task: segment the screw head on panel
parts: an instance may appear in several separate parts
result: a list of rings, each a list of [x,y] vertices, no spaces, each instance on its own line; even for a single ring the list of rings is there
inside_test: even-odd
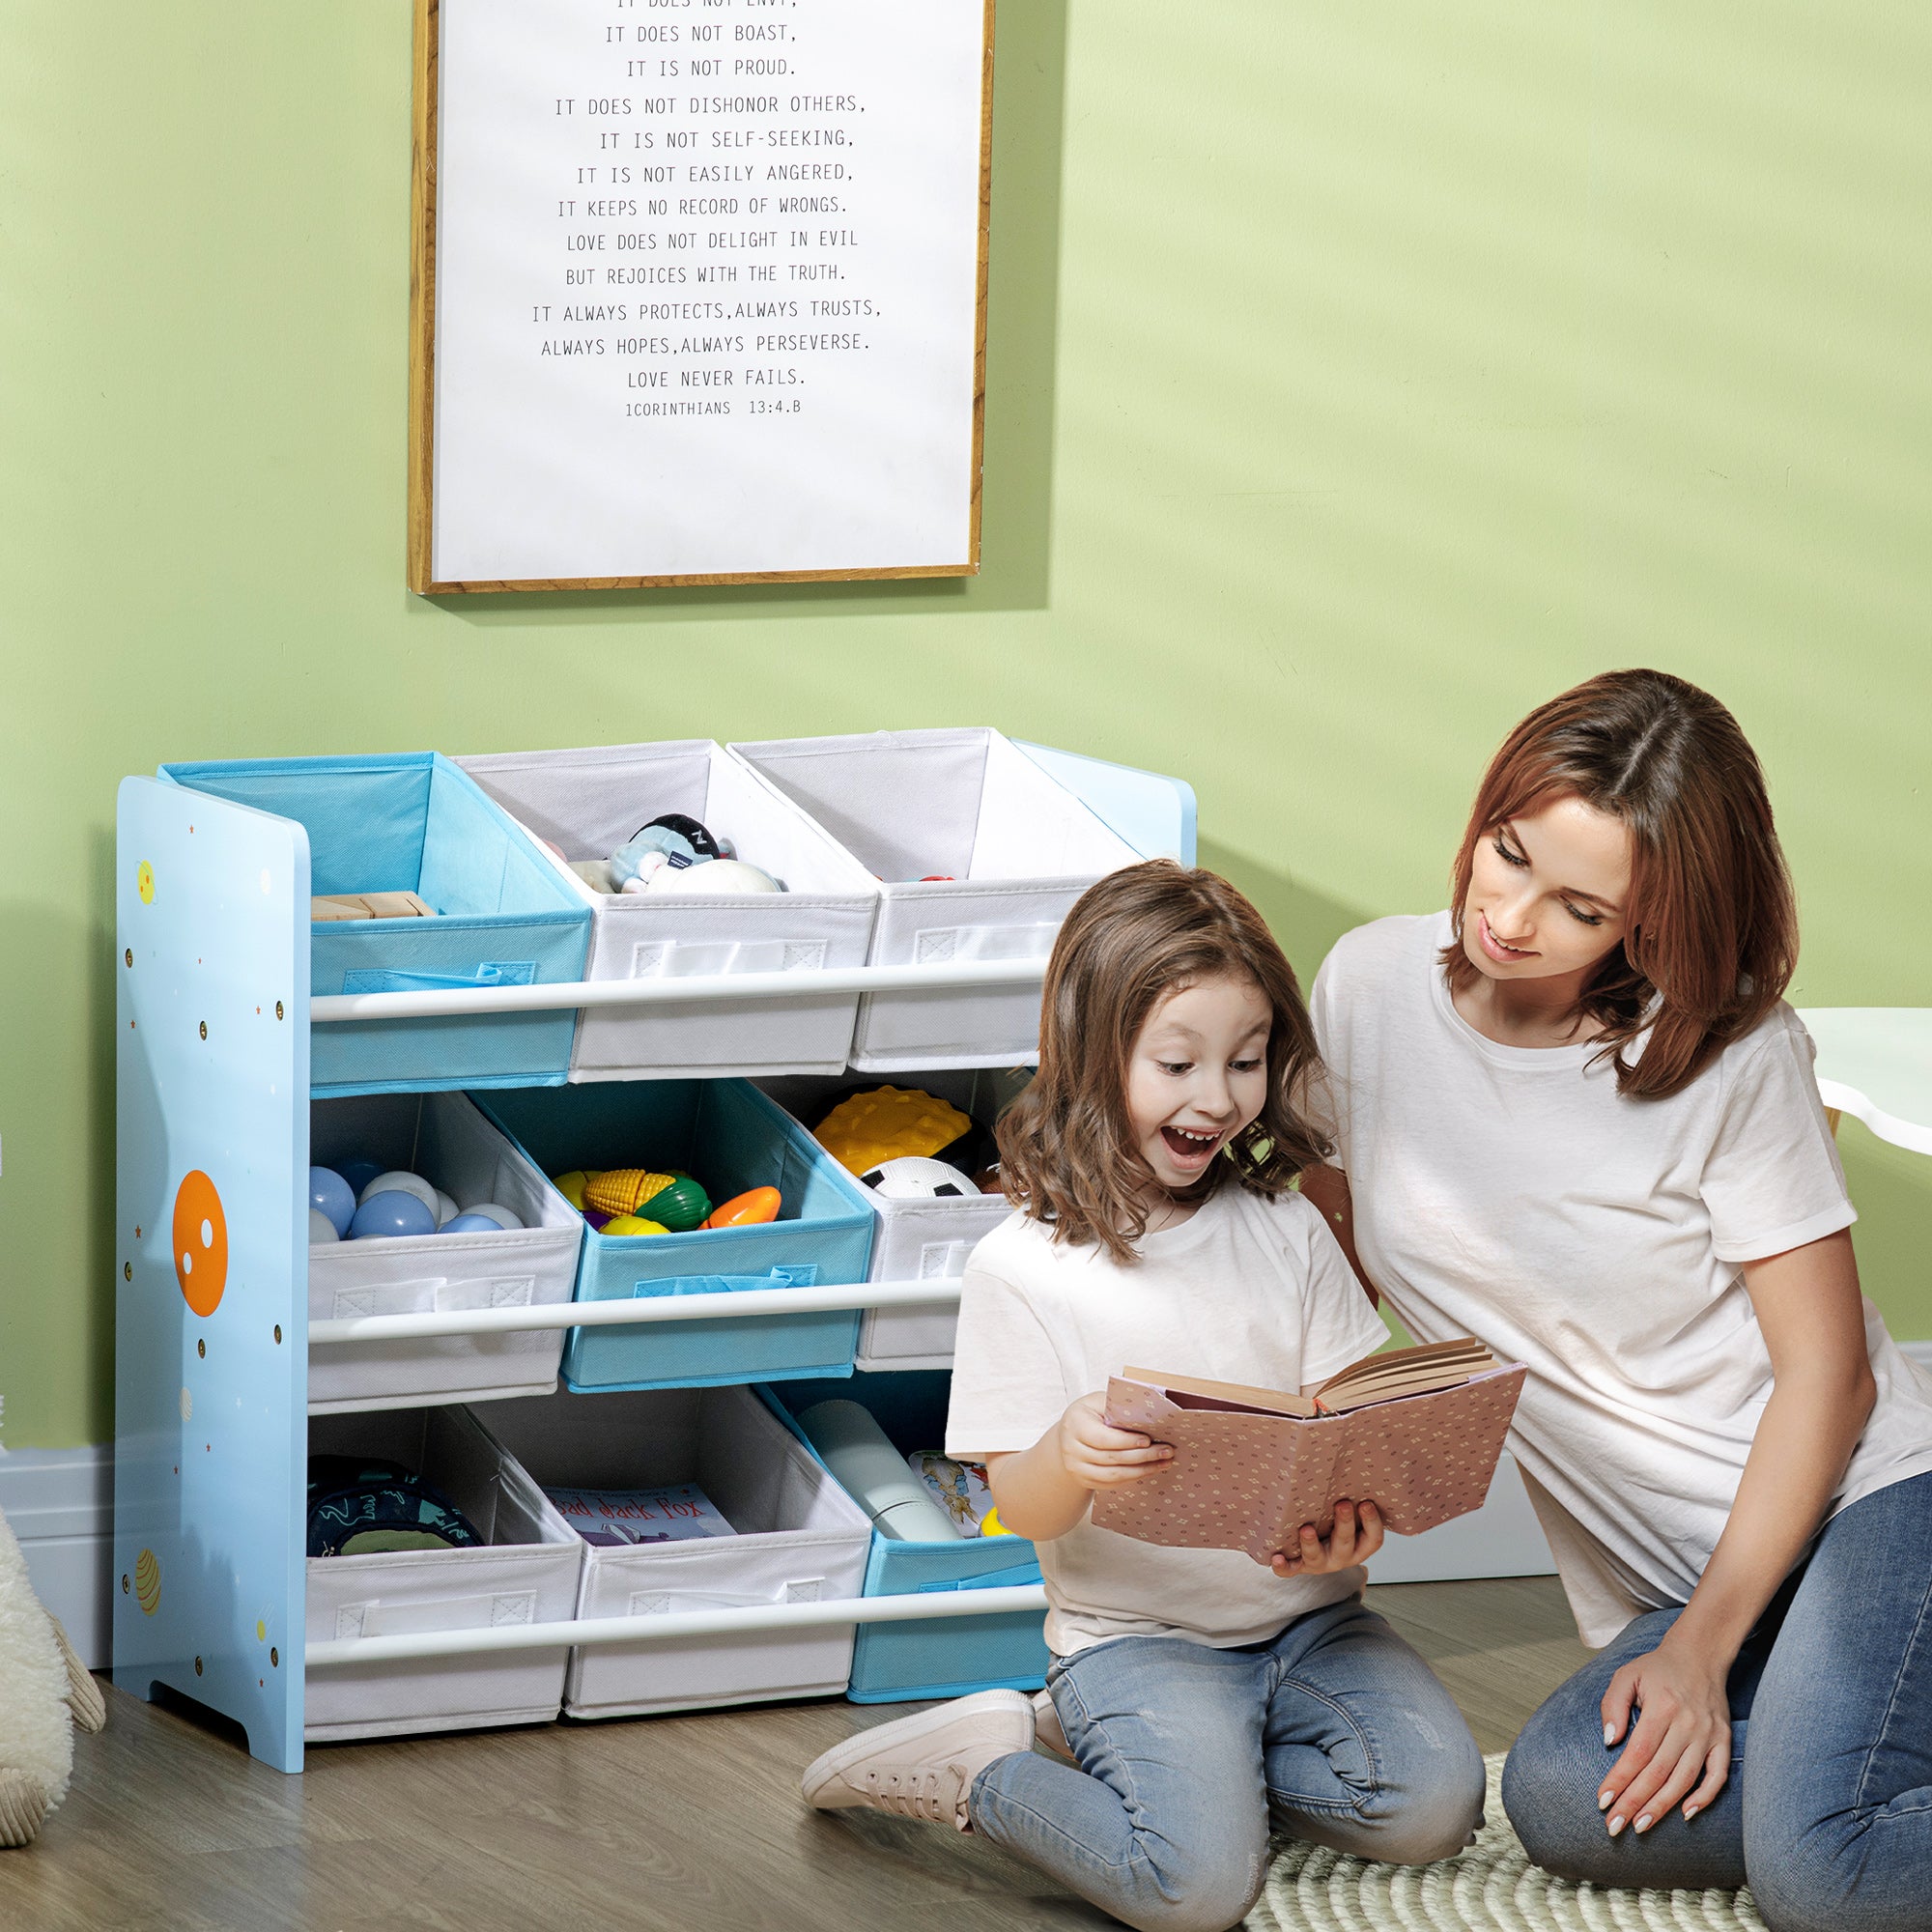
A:
[[[206,1355],[206,1347],[205,1338],[197,1340],[197,1353],[200,1358],[205,1359]]]
[[[208,1037],[208,1030],[205,1020],[199,1024],[199,1032],[201,1039],[206,1040]]]
[[[133,961],[133,957],[131,948],[125,950],[125,961],[127,966],[131,968]]]

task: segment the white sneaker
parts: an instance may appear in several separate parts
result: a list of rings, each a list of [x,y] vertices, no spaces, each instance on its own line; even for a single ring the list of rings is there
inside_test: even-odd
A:
[[[974,1780],[986,1766],[1006,1755],[1031,1750],[1036,1728],[1032,1699],[1013,1690],[981,1691],[864,1731],[820,1755],[804,1774],[801,1790],[807,1803],[820,1809],[868,1807],[970,1830],[967,1803]]]

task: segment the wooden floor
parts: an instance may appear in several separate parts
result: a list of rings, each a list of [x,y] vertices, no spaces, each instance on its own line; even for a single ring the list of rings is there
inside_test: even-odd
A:
[[[306,1775],[291,1778],[249,1760],[229,1734],[111,1691],[108,1730],[77,1741],[74,1789],[33,1848],[0,1854],[0,1927],[14,1932],[399,1932],[403,1927],[463,1932],[1011,1932],[1028,1927],[1091,1932],[1115,1923],[979,1839],[875,1814],[809,1812],[796,1795],[799,1771],[828,1744],[907,1709],[821,1702],[694,1716],[310,1748]],[[1456,1695],[1485,1751],[1502,1749],[1539,1700],[1584,1659],[1553,1577],[1386,1587],[1370,1598],[1432,1662]]]

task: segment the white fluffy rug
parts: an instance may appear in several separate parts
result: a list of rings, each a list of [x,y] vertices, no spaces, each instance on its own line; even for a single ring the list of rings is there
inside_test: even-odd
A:
[[[1765,1932],[1748,1892],[1610,1889],[1569,1883],[1531,1866],[1503,1811],[1498,1789],[1503,1758],[1489,1758],[1488,1821],[1475,1845],[1456,1859],[1422,1867],[1370,1863],[1304,1843],[1287,1842],[1274,1859],[1263,1898],[1245,1922],[1252,1932]]]
[[[56,1805],[67,1792],[72,1762],[72,1732],[67,1704],[68,1677],[48,1618],[34,1594],[19,1545],[4,1518],[0,1516],[0,1769],[18,1769],[35,1776]]]

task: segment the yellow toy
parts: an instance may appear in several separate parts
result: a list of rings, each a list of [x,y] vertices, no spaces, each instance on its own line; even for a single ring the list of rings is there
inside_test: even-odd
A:
[[[584,1190],[589,1178],[583,1171],[572,1171],[554,1178],[553,1183],[575,1209],[582,1213],[586,1206]]]
[[[624,1169],[592,1173],[585,1176],[583,1205],[614,1216],[633,1216],[655,1196],[671,1186],[676,1179],[673,1175],[639,1169]]]
[[[899,1090],[890,1085],[849,1097],[831,1110],[815,1129],[815,1137],[847,1170],[860,1177],[892,1158],[908,1155],[932,1156],[973,1129],[972,1119],[943,1100],[918,1090]]]
[[[659,1235],[668,1232],[662,1223],[635,1215],[616,1216],[607,1222],[600,1232],[606,1236],[619,1237]]]

